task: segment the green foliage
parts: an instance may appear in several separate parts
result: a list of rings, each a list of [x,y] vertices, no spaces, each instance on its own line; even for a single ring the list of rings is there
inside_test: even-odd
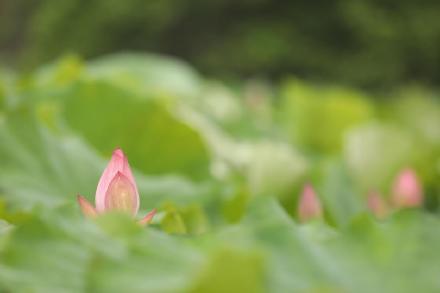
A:
[[[438,102],[435,94],[417,89],[406,89],[394,94],[405,99],[376,104],[366,94],[350,89],[319,86],[289,79],[280,89],[269,93],[261,85],[249,95],[245,86],[234,91],[226,86],[205,81],[183,63],[157,56],[133,55],[115,55],[84,63],[76,57],[68,57],[25,76],[1,75],[5,103],[0,110],[0,292],[429,292],[437,292],[440,287],[440,267],[439,168]],[[112,150],[118,146],[124,149],[133,167],[141,198],[141,215],[156,207],[158,211],[149,227],[140,227],[126,214],[106,213],[93,220],[84,219],[76,202],[76,194],[82,194],[91,201],[100,175]],[[414,167],[420,178],[426,201],[425,207],[403,210],[394,209],[383,219],[377,219],[367,210],[366,197],[371,190],[379,190],[387,200],[395,176],[400,168]],[[308,181],[314,186],[325,210],[323,219],[300,224],[296,217],[301,188]],[[270,99],[279,95],[278,103]]]
[[[347,162],[353,174],[360,182],[361,186],[373,186],[382,187],[391,180],[396,171],[403,168],[411,163],[411,156],[415,151],[411,138],[406,132],[398,127],[391,125],[384,125],[376,123],[372,123],[355,129],[348,134],[345,152],[347,158]]]
[[[340,138],[349,127],[366,121],[373,117],[374,110],[371,104],[359,93],[342,88],[314,88],[297,81],[289,81],[283,91],[282,110],[282,115],[284,119],[284,124],[288,127],[289,135],[294,142],[307,148],[317,151],[339,151],[342,145]]]
[[[415,2],[410,0],[392,1],[349,1],[345,0],[291,1],[284,3],[269,0],[249,1],[183,1],[173,0],[152,1],[132,0],[119,1],[99,0],[37,0],[19,1],[7,0],[2,3],[0,14],[0,55],[3,62],[18,63],[26,66],[40,64],[66,53],[78,53],[88,58],[110,53],[130,50],[159,52],[178,56],[187,60],[205,72],[223,76],[258,76],[262,74],[277,77],[293,73],[302,77],[380,88],[415,80],[434,84],[439,82],[439,39],[440,24],[439,17],[440,5],[438,1]]]
[[[261,258],[258,254],[240,251],[234,251],[230,249],[224,249],[213,253],[209,264],[205,269],[200,281],[196,282],[194,289],[189,291],[190,292],[248,292],[262,292],[263,286],[263,266]]]
[[[196,177],[203,177],[207,172],[207,153],[199,135],[188,126],[177,120],[166,108],[165,104],[150,100],[135,99],[133,93],[122,90],[107,83],[94,82],[76,85],[71,92],[66,93],[66,97],[64,113],[67,122],[72,128],[83,136],[95,147],[104,153],[110,154],[117,144],[129,154],[135,163],[133,165],[146,173],[156,174],[178,172],[193,174]],[[99,120],[96,114],[99,110]]]

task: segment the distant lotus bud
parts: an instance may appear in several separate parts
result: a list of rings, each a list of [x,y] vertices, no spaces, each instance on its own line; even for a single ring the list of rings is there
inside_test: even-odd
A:
[[[423,201],[423,193],[422,188],[418,179],[415,173],[412,169],[405,169],[400,172],[394,182],[392,193],[393,204],[397,207],[403,208],[404,207],[414,207],[421,206]]]
[[[138,190],[127,159],[121,149],[116,149],[113,153],[111,160],[105,169],[99,181],[96,192],[95,200],[96,208],[91,205],[84,197],[78,195],[78,202],[84,215],[88,217],[94,217],[101,213],[111,210],[117,210],[127,212],[135,216],[138,211],[140,202]],[[155,208],[137,223],[143,225],[148,224],[152,219],[156,212]]]
[[[381,219],[385,218],[388,213],[388,206],[387,204],[380,194],[376,192],[372,192],[368,195],[367,204],[369,209],[377,218]]]
[[[318,219],[322,217],[322,208],[321,203],[315,192],[313,188],[310,184],[304,186],[299,202],[298,207],[298,217],[301,222],[306,222],[314,219]]]

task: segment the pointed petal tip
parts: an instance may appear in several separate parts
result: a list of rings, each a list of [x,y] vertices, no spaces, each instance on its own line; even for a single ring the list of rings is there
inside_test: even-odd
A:
[[[304,185],[301,195],[300,199],[300,203],[304,203],[305,204],[309,203],[316,204],[316,203],[320,204],[320,201],[315,190],[311,184],[308,183]]]
[[[119,156],[121,157],[125,157],[125,155],[121,148],[119,147],[118,147],[113,151],[113,155]]]
[[[140,226],[145,226],[151,222],[154,216],[157,212],[157,210],[155,207],[153,210],[148,213],[145,217],[138,221],[138,224],[142,225]]]
[[[93,218],[97,216],[97,212],[93,205],[82,196],[78,194],[77,196],[77,200],[82,212],[86,217]]]
[[[86,197],[81,196],[83,195],[77,194],[77,200],[79,204],[83,203],[84,202],[89,202],[84,198]]]

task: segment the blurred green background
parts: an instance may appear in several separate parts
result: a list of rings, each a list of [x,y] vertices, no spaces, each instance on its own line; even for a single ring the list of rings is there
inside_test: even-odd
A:
[[[31,0],[0,2],[0,292],[417,292],[440,292],[440,103],[438,87],[440,47],[440,9],[438,1],[178,1]],[[84,218],[75,199],[79,193],[93,203],[97,183],[115,147],[122,147],[133,169],[141,199],[139,218],[155,207],[158,211],[150,226],[141,228],[127,215],[109,212],[93,220]],[[405,208],[392,204],[393,188],[400,172],[408,167],[415,172],[425,199],[420,206]],[[323,217],[302,224],[298,219],[298,204],[304,184],[312,184],[323,206]],[[368,194],[375,193],[389,206],[386,216],[378,217],[368,207]]]
[[[220,0],[210,1],[191,0],[187,1],[170,0],[156,1],[129,0],[125,1],[86,0],[27,0],[17,1],[3,0],[0,4],[0,52],[3,62],[28,67],[46,62],[62,54],[74,52],[88,58],[123,50],[148,50],[177,56],[188,61],[203,73],[226,78],[257,76],[279,78],[289,74],[320,81],[338,82],[371,88],[382,88],[410,81],[438,85],[440,73],[440,21],[438,15],[440,5],[438,1],[425,0],[416,2],[407,0],[363,1],[336,0],[332,1],[273,1],[269,0],[241,1]]]

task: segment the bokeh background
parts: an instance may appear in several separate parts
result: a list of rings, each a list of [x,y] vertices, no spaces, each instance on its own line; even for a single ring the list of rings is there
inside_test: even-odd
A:
[[[440,292],[440,183],[440,1],[197,1],[28,0],[24,1],[0,0],[0,292],[418,292]],[[155,207],[159,211],[148,227],[140,228],[128,215],[109,212],[92,221],[83,217],[75,197],[80,193],[93,203],[98,180],[116,146],[123,148],[133,169],[141,196],[139,218]],[[312,185],[323,209],[323,216],[304,222],[298,217],[303,186]],[[408,170],[415,175],[415,185],[420,186],[422,202],[404,206],[395,203],[396,190],[418,190],[398,179]],[[380,212],[367,203],[373,194],[382,204]]]
[[[0,49],[3,62],[28,67],[50,61],[66,53],[76,53],[85,58],[90,58],[123,50],[147,50],[177,56],[189,62],[199,70],[211,76],[218,76],[230,78],[260,76],[271,78],[280,78],[290,74],[314,80],[344,83],[371,88],[389,87],[407,82],[420,82],[435,85],[439,83],[440,43],[440,23],[438,16],[440,5],[437,1],[357,1],[338,0],[334,1],[233,1],[223,0],[207,1],[193,0],[187,1],[167,0],[158,2],[137,0],[119,1],[95,0],[91,1],[69,0],[62,1],[42,0],[10,1],[3,0],[0,5]]]

